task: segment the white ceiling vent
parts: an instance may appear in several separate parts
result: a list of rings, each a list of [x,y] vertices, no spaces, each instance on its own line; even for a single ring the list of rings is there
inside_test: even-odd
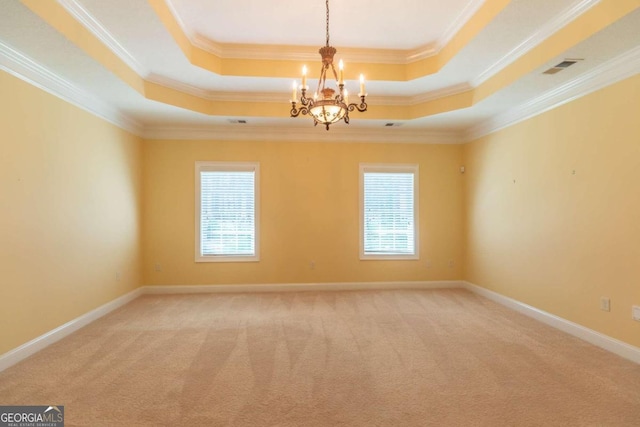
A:
[[[579,61],[581,61],[584,59],[570,59],[568,58],[563,61],[543,72],[543,74],[555,74],[573,65]]]
[[[402,123],[394,122],[389,122],[384,125],[386,127],[398,127],[402,125]]]
[[[228,119],[229,123],[236,124],[246,124],[247,122],[246,120],[242,119]]]

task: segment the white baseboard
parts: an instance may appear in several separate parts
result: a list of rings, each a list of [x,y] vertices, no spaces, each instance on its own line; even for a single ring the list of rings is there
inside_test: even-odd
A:
[[[463,287],[475,293],[509,308],[576,337],[595,345],[629,360],[640,364],[640,348],[631,345],[575,323],[536,308],[487,289],[468,282],[462,281]]]
[[[265,292],[292,292],[315,291],[334,291],[357,290],[432,289],[459,288],[463,286],[461,281],[401,281],[399,282],[346,282],[324,283],[300,283],[278,284],[252,284],[226,285],[182,285],[148,286],[144,286],[144,294],[178,294],[201,293],[232,293]]]
[[[67,336],[101,317],[130,302],[144,293],[142,288],[138,288],[95,309],[68,322],[26,343],[0,356],[0,372],[30,356],[61,339]]]

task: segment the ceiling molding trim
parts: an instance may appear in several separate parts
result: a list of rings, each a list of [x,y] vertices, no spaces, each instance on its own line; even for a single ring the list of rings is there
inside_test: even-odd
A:
[[[152,73],[147,79],[147,81],[165,87],[195,96],[206,100],[224,102],[263,102],[288,103],[288,100],[283,93],[257,92],[252,92],[248,93],[212,91],[200,88],[163,76]]]
[[[470,82],[473,87],[477,87],[519,58],[562,28],[599,3],[602,0],[577,0],[570,6],[552,20],[547,22],[530,36],[489,67]]]
[[[40,64],[0,41],[0,68],[18,78],[80,108],[121,128],[137,135],[141,136],[143,129],[141,124],[123,114],[116,108],[100,100],[95,96],[76,86]]]
[[[199,33],[188,38],[194,46],[224,59],[276,60],[307,61],[317,61],[318,55],[318,46],[292,46],[270,45],[230,44],[219,43],[209,39]],[[435,47],[425,47],[413,51],[405,50],[354,48],[338,48],[338,55],[350,62],[380,63],[389,64],[406,64],[414,61],[407,59],[413,56],[419,56],[416,60],[422,59],[436,54]]]
[[[387,60],[383,60],[385,57],[378,55],[373,55],[368,57],[358,58],[361,62],[372,62],[398,64],[408,64],[422,60],[436,55],[441,51],[444,46],[439,44],[439,42],[437,42],[406,51],[398,51],[398,60],[392,61],[390,55]]]
[[[440,38],[433,43],[408,51],[404,51],[402,59],[394,63],[407,64],[419,61],[435,55],[439,54],[442,50],[455,36],[483,5],[485,0],[471,0],[462,11],[453,21]],[[373,62],[369,57],[369,62]]]
[[[413,96],[378,96],[372,95],[367,97],[368,104],[373,105],[411,106],[432,101],[449,96],[451,96],[466,92],[473,89],[467,82],[427,92]]]
[[[435,52],[432,54],[438,54],[476,13],[484,5],[484,0],[471,0],[451,24],[444,33],[437,41],[435,44]],[[419,57],[415,59],[412,56],[407,59],[412,62],[417,60],[424,59]]]
[[[193,44],[193,39],[194,35],[188,28],[178,13],[172,1],[173,0],[164,0],[175,20],[181,29],[183,33]]]
[[[468,91],[474,89],[468,82],[462,83],[428,92],[410,97],[410,104],[413,105],[427,102],[435,100],[441,98],[454,95]]]
[[[233,92],[210,91],[208,94],[206,99],[219,102],[248,102],[252,103],[259,102],[269,102],[286,104],[288,109],[290,102],[286,95],[287,94],[280,93],[258,92],[243,93]]]
[[[171,78],[153,73],[152,73],[147,77],[146,81],[165,87],[179,91],[191,95],[205,99],[209,99],[209,91]]]
[[[221,44],[212,40],[208,39],[200,34],[194,34],[193,35],[191,31],[187,31],[183,26],[183,22],[179,19],[175,9],[171,6],[171,2],[167,0],[167,2],[174,17],[193,46],[201,49],[212,54],[222,58],[225,57],[225,51]]]
[[[239,126],[201,127],[148,127],[143,133],[143,137],[147,139],[168,140],[226,140],[277,141],[308,142],[312,141],[333,142],[402,143],[437,144],[458,144],[462,142],[461,134],[454,132],[413,131],[372,128],[364,128],[346,129],[332,128],[330,132],[314,127],[295,128],[250,126],[238,125]]]
[[[606,62],[552,90],[548,91],[537,97],[505,113],[499,114],[479,125],[469,128],[465,133],[464,140],[468,142],[513,125],[533,117],[584,96],[603,88],[640,73],[640,45]]]
[[[366,99],[368,105],[374,105],[397,106],[408,106],[411,102],[411,97],[405,96],[384,96],[368,95]]]
[[[144,78],[151,72],[139,62],[110,34],[106,28],[99,23],[77,0],[57,0],[58,3],[72,16],[80,23],[101,42],[107,47],[126,64],[140,76]]]

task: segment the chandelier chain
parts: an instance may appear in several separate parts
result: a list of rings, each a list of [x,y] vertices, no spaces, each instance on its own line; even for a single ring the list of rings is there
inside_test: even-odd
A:
[[[329,0],[326,0],[326,46],[328,46],[330,45],[329,26]]]

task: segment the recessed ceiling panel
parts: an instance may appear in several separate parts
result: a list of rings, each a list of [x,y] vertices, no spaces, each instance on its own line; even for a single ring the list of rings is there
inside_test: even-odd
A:
[[[268,1],[252,0],[169,0],[186,29],[193,35],[199,34],[208,39],[223,43],[295,45],[316,45],[321,46],[325,44],[325,0],[272,0]],[[399,49],[412,49],[434,43],[445,36],[482,4],[483,0],[397,0],[392,2],[381,0],[329,0],[331,45],[348,47]]]

